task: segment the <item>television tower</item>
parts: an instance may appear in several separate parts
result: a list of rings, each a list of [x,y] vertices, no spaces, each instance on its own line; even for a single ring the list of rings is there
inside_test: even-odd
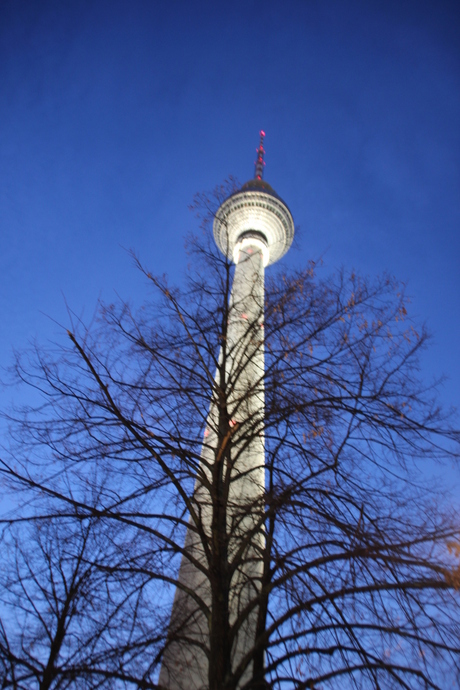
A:
[[[239,619],[240,614],[256,600],[260,589],[264,540],[264,498],[265,476],[264,430],[264,268],[274,263],[288,251],[294,237],[294,224],[289,208],[264,179],[264,134],[261,130],[254,177],[221,204],[214,219],[213,234],[218,247],[236,265],[229,306],[228,327],[224,351],[220,355],[220,363],[225,358],[224,375],[218,370],[204,434],[200,469],[195,486],[194,499],[201,515],[200,523],[212,549],[211,528],[215,511],[206,478],[211,478],[219,450],[219,426],[221,418],[219,391],[225,389],[226,411],[232,439],[232,459],[223,466],[223,485],[227,487],[226,500],[227,555],[230,562],[235,553],[238,566],[232,576],[229,596],[230,624],[235,631],[232,649],[232,669],[236,668],[255,643],[258,606]],[[190,518],[169,627],[170,641],[164,652],[159,683],[169,690],[205,690],[209,687],[208,676],[210,640],[214,633],[212,609],[215,604],[212,596],[208,569],[209,561],[203,545],[203,538]],[[251,663],[242,676],[240,685],[250,679]]]

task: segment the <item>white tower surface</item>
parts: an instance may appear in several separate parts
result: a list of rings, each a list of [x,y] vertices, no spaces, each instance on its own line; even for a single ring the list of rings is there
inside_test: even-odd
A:
[[[232,669],[236,668],[255,643],[258,608],[254,605],[248,616],[242,613],[257,599],[262,573],[263,527],[265,476],[264,430],[264,269],[287,253],[293,239],[294,226],[291,214],[286,204],[262,178],[264,162],[263,131],[261,134],[254,178],[225,200],[218,210],[213,225],[214,238],[220,250],[236,264],[231,295],[225,352],[221,351],[220,362],[225,358],[225,376],[226,402],[230,426],[234,429],[232,463],[224,469],[228,475],[227,532],[229,536],[228,561],[238,552],[236,568],[231,580],[229,597],[230,625],[237,627],[232,648]],[[208,676],[213,601],[203,539],[190,518],[170,622],[170,641],[165,650],[159,680],[160,686],[173,690],[205,690],[209,687]],[[205,479],[211,477],[218,450],[218,391],[223,389],[219,371],[210,405],[201,456],[201,465],[196,482],[194,498],[200,510],[203,530],[211,545],[211,526],[213,518],[213,506]],[[241,679],[240,686],[249,679],[251,668],[249,664]]]

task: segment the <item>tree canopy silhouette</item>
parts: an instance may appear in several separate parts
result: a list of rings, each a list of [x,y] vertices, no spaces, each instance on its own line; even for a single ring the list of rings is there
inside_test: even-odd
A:
[[[0,461],[3,483],[14,493],[15,509],[3,518],[3,541],[10,546],[3,561],[0,640],[3,688],[159,688],[158,675],[164,649],[173,645],[208,663],[210,690],[273,688],[446,688],[460,679],[459,553],[458,518],[442,486],[428,480],[444,463],[457,462],[458,435],[436,401],[436,388],[422,382],[418,360],[428,333],[410,320],[403,288],[390,276],[371,281],[345,270],[320,278],[313,262],[300,272],[279,273],[267,280],[265,301],[258,313],[248,315],[240,343],[227,339],[227,325],[241,305],[230,302],[233,266],[205,239],[188,244],[195,261],[182,290],[142,269],[153,294],[138,312],[125,302],[102,306],[90,328],[75,320],[58,352],[40,348],[16,360],[16,377],[39,392],[42,403],[8,413],[12,435]],[[239,496],[236,510],[233,488],[241,477],[237,458],[256,437],[265,443],[265,487],[262,495]],[[246,387],[247,348],[264,353],[265,418],[252,415],[246,404],[253,392]],[[187,588],[178,574],[181,559],[199,571],[212,598]],[[256,634],[241,657],[231,655],[238,635],[256,615]],[[184,599],[184,617],[170,623],[170,608],[175,591]],[[197,616],[206,623],[203,639],[189,636],[186,622]],[[184,540],[187,527],[201,546],[204,557],[197,562]],[[256,572],[245,566],[253,560],[261,566]],[[211,400],[219,413],[208,419]],[[207,513],[223,518],[209,523]]]

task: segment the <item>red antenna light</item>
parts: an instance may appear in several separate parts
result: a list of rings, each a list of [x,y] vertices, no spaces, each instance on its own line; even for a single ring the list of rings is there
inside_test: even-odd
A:
[[[262,181],[263,175],[263,170],[265,165],[264,158],[264,154],[265,152],[263,144],[265,133],[262,129],[260,132],[260,140],[259,147],[257,150],[257,160],[255,164],[255,178]]]

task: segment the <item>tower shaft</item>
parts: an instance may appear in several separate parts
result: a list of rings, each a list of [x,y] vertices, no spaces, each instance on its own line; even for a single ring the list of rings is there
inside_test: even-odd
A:
[[[248,236],[242,240],[235,256],[236,264],[230,302],[226,340],[221,350],[202,448],[201,463],[195,486],[194,501],[200,525],[190,518],[170,623],[170,641],[164,653],[159,682],[170,690],[204,690],[209,688],[209,660],[224,655],[234,672],[255,643],[258,608],[257,603],[262,573],[264,493],[264,440],[263,436],[264,402],[263,380],[264,372],[264,262],[266,247],[260,238]],[[248,663],[241,680],[248,681],[252,667]]]

